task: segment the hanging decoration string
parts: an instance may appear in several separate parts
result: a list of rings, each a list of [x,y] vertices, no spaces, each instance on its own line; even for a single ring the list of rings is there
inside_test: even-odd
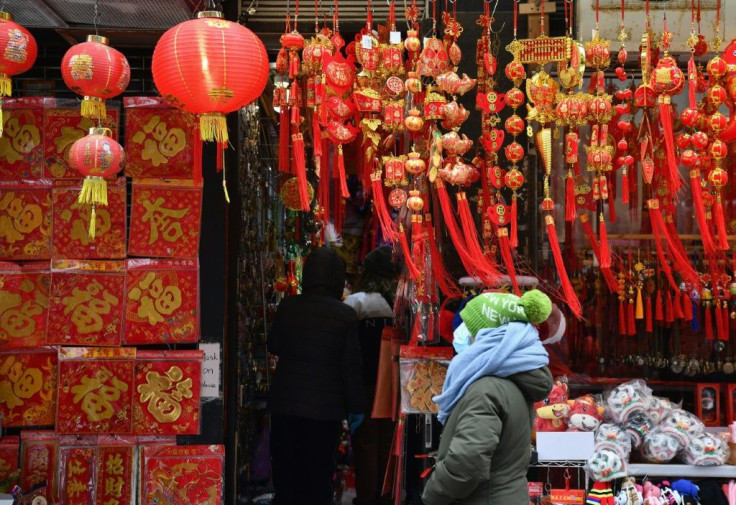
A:
[[[100,18],[99,7],[99,0],[95,0],[94,9],[94,13],[93,24],[96,36],[99,36],[98,25],[98,19]],[[3,5],[4,7],[4,3],[3,1]]]

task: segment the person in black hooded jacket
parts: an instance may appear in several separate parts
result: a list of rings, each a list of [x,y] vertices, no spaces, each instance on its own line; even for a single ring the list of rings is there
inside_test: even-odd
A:
[[[334,471],[334,459],[344,419],[360,419],[365,409],[365,393],[363,388],[361,354],[358,336],[358,320],[355,310],[341,301],[345,280],[345,263],[332,249],[318,247],[305,259],[302,275],[302,294],[285,298],[278,307],[268,339],[269,352],[280,357],[270,389],[268,405],[271,416],[271,451],[273,480],[275,491],[275,505],[330,505],[332,501],[332,478]],[[357,428],[354,421],[350,429]]]

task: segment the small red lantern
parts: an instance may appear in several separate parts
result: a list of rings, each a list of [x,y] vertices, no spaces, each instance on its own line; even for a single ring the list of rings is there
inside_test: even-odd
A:
[[[720,160],[725,158],[728,154],[728,146],[722,140],[716,139],[710,144],[709,151],[710,156],[715,160]]]
[[[505,94],[505,100],[506,104],[513,109],[517,108],[524,104],[525,98],[524,93],[518,88],[512,88]]]
[[[517,61],[513,61],[506,65],[505,69],[505,73],[508,79],[518,86],[521,81],[526,78],[526,71],[524,66],[521,62]]]
[[[694,151],[690,149],[685,149],[680,155],[680,162],[685,166],[693,166],[698,160],[698,155]]]
[[[704,149],[708,146],[709,140],[707,134],[698,130],[691,135],[692,144],[694,148],[700,150]]]
[[[85,176],[81,192],[78,197],[79,204],[91,204],[91,219],[89,227],[89,235],[94,238],[96,223],[96,205],[107,206],[107,184],[106,179],[115,175],[123,169],[124,157],[124,151],[118,142],[111,138],[111,130],[106,128],[91,128],[88,135],[76,141],[71,147],[69,153],[69,163]]]
[[[715,167],[710,173],[708,177],[709,182],[717,191],[728,183],[728,173],[720,167]]]
[[[6,12],[0,12],[0,47],[5,48],[0,54],[0,96],[12,96],[12,88],[11,77],[25,72],[31,68],[35,62],[37,55],[37,44],[34,38],[27,29],[13,21],[13,16]]]
[[[525,180],[523,174],[519,170],[515,168],[505,173],[504,180],[506,186],[513,191],[519,190],[523,184]]]
[[[197,18],[181,23],[168,30],[160,39],[153,53],[152,70],[154,81],[160,93],[173,105],[186,111],[200,115],[201,139],[208,141],[226,142],[228,138],[225,114],[232,112],[248,104],[260,96],[264,89],[269,75],[269,59],[264,45],[254,33],[240,24],[225,20],[220,11],[205,11],[198,13]]]
[[[61,65],[61,71],[65,84],[73,91],[83,97],[81,108],[81,116],[102,121],[106,116],[106,111],[104,100],[112,98],[126,90],[130,80],[130,68],[127,60],[123,54],[113,48],[109,47],[107,38],[90,34],[85,42],[72,46],[63,57]]]
[[[524,148],[517,142],[513,142],[506,146],[505,151],[505,155],[507,159],[513,163],[517,163],[524,158]]]
[[[406,203],[408,208],[414,212],[421,212],[424,206],[424,202],[418,190],[410,190],[408,199]]]
[[[728,118],[719,112],[715,112],[708,120],[708,125],[710,129],[715,135],[719,135],[726,127],[728,124]]]
[[[709,75],[712,79],[717,80],[724,76],[728,70],[728,64],[724,59],[719,56],[716,56],[707,62],[707,71]]]
[[[515,114],[506,119],[504,124],[505,130],[509,133],[514,136],[518,135],[524,131],[525,124],[522,118]]]
[[[420,154],[414,151],[413,151],[408,154],[408,158],[405,164],[405,170],[410,174],[414,175],[418,175],[422,173],[426,170],[426,163],[420,158]]]

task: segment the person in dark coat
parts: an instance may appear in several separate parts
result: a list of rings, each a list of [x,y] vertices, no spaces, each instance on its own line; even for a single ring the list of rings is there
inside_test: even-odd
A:
[[[355,310],[341,301],[345,280],[345,263],[332,249],[318,247],[306,259],[302,270],[302,294],[285,298],[278,307],[268,339],[268,350],[279,358],[270,389],[268,405],[271,416],[271,450],[275,505],[331,505],[333,496],[332,481],[335,467],[334,458],[342,428],[342,421],[347,418],[352,430],[356,429],[366,408],[362,376],[362,365],[358,334],[358,320]]]

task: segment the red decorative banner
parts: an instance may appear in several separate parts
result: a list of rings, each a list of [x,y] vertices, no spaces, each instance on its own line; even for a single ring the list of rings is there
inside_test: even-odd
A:
[[[69,165],[69,150],[72,144],[89,133],[89,129],[98,126],[96,121],[82,117],[78,106],[71,108],[54,106],[45,108],[44,115],[44,175],[48,178],[78,178],[82,175]],[[102,122],[102,126],[111,129],[113,138],[117,140],[120,111],[114,108],[107,107],[107,116]]]
[[[22,431],[21,436],[21,480],[20,487],[24,490],[29,490],[46,482],[46,496],[51,497],[56,495],[56,479],[58,464],[58,436],[52,431]]]
[[[77,259],[121,259],[125,257],[126,214],[126,187],[124,177],[113,181],[108,181],[108,206],[96,206],[96,237],[91,239],[88,232],[92,207],[76,202],[82,186],[79,181],[55,181],[52,193],[53,217],[53,231],[52,254],[54,258]]]
[[[54,329],[48,332],[47,339],[48,344],[69,345],[116,346],[121,343],[124,289],[124,263],[120,261],[65,261],[54,263],[52,270],[52,283],[50,296],[49,327]]]
[[[126,265],[125,331],[124,342],[129,345],[164,344],[195,342],[199,340],[199,279],[198,262],[196,258],[180,260],[127,260]]]
[[[132,207],[128,251],[129,256],[189,258],[198,256],[200,227],[202,190],[200,184],[182,180],[167,182],[159,180],[142,179],[133,181]]]
[[[20,440],[18,436],[6,436],[0,438],[0,493],[9,493],[10,488],[15,484],[19,483],[20,477],[20,472],[18,464],[20,448]]]
[[[71,434],[130,434],[132,425],[131,406],[134,383],[134,360],[129,349],[102,349],[98,356],[111,356],[116,359],[95,356],[96,349],[83,349],[86,357],[80,358],[75,356],[75,350],[60,349],[58,403],[56,428],[58,433]]]
[[[42,177],[43,165],[43,123],[44,117],[43,110],[44,98],[20,98],[12,99],[4,98],[3,103],[3,134],[0,138],[0,179],[38,179]]]
[[[126,118],[126,138],[125,143],[126,153],[125,176],[135,178],[191,179],[194,162],[194,133],[196,126],[196,119],[194,115],[172,107],[160,97],[130,97],[124,99]]]
[[[51,233],[51,186],[50,181],[0,181],[0,260],[42,260],[50,258]]]
[[[2,414],[2,423],[4,427],[46,426],[53,426],[55,417],[57,369],[57,351],[49,348],[39,348],[22,352],[12,351],[6,351],[0,352],[0,414]]]
[[[26,264],[22,266],[10,263],[0,263],[0,350],[37,347],[44,344],[48,312],[50,276],[47,263],[36,263]]]
[[[102,505],[117,505],[133,503],[133,496],[134,484],[133,473],[135,453],[134,441],[108,440],[112,437],[100,437],[97,459],[96,484],[96,503]]]
[[[142,486],[141,491],[142,503],[148,504],[155,503],[203,505],[220,505],[222,497],[222,478],[224,458],[224,445],[190,445],[188,446],[148,446],[141,449],[142,466],[141,471]]]
[[[93,446],[79,447],[81,446],[66,447],[62,445],[59,450],[59,458],[60,476],[59,487],[62,503],[72,505],[94,505],[96,493],[95,484],[95,474],[97,458],[97,448]],[[79,442],[94,443],[94,440],[84,440]]]
[[[177,435],[196,434],[200,433],[200,408],[202,351],[141,351],[137,353],[135,373],[135,391],[133,401],[133,429],[136,434],[173,434]]]

